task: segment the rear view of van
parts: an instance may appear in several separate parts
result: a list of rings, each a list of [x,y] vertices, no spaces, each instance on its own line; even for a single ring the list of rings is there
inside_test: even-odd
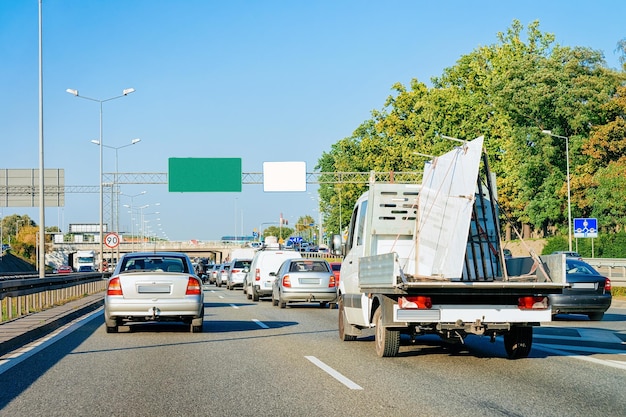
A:
[[[277,272],[282,263],[287,259],[302,258],[301,254],[298,251],[282,249],[277,245],[270,245],[256,252],[244,281],[244,291],[248,299],[255,301],[259,301],[259,297],[269,297],[272,293],[272,284],[275,278],[274,276],[270,276],[270,273]]]

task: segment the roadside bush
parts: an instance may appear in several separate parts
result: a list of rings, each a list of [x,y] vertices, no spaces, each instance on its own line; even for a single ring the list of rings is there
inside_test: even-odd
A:
[[[608,234],[604,233],[600,233],[598,238],[582,238],[574,239],[573,244],[573,251],[577,251],[583,257],[589,257],[612,258],[626,258],[626,232]],[[555,251],[568,251],[568,236],[557,236],[555,237],[547,238],[547,244],[543,249],[542,254],[549,254]]]

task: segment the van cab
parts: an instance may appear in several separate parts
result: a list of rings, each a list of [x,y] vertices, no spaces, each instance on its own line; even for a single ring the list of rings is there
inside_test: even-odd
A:
[[[282,249],[278,243],[269,243],[261,249],[256,252],[253,259],[248,272],[244,279],[243,290],[248,299],[252,299],[254,301],[258,301],[260,297],[269,297],[272,293],[272,287],[275,277],[269,274],[277,272],[283,262],[288,259],[297,258],[302,258],[301,254],[296,251],[288,249]]]

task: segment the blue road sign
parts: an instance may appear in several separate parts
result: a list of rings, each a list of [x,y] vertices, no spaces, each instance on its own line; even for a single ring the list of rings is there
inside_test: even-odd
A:
[[[574,238],[596,238],[598,235],[598,227],[596,218],[575,218],[574,221]]]

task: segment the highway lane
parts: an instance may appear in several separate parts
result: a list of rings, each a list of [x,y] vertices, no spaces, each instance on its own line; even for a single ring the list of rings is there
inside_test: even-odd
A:
[[[336,330],[337,311],[306,305],[277,309],[268,301],[252,303],[241,292],[211,287],[206,290],[205,333],[191,335],[183,325],[139,325],[131,333],[105,334],[101,312],[74,330],[52,340],[38,352],[0,373],[0,416],[173,416],[177,415],[238,416],[280,415],[291,416],[363,415],[376,416],[402,415],[437,416],[622,416],[626,397],[623,388],[625,347],[617,341],[626,334],[624,309],[611,309],[603,322],[559,320],[537,330],[536,346],[528,359],[513,361],[507,359],[501,339],[492,344],[487,338],[469,338],[466,348],[459,351],[449,350],[435,337],[420,338],[413,344],[405,338],[398,358],[376,358],[371,336],[352,342],[340,342]]]

